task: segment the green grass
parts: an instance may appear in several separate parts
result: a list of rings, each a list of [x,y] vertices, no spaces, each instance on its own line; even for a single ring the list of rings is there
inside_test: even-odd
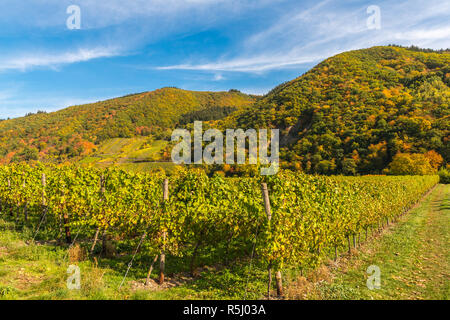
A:
[[[83,284],[81,290],[68,290],[66,284],[69,262],[66,256],[67,249],[58,246],[46,245],[28,245],[20,238],[18,234],[10,230],[11,226],[1,220],[0,247],[0,299],[43,299],[47,300],[62,299],[93,299],[122,298],[123,294],[115,292],[114,288],[120,278],[118,274],[111,270],[96,268],[93,262],[87,261],[77,263],[81,270]]]
[[[333,273],[334,280],[330,282],[324,282],[318,286],[319,296],[324,299],[442,299],[446,300],[450,298],[450,287],[449,283],[450,275],[450,185],[438,185],[436,189],[416,208],[399,222],[388,230],[384,236],[377,241],[370,242]],[[371,264],[379,267],[381,272],[381,289],[369,290],[366,285],[367,276],[366,271]]]
[[[153,255],[143,249],[136,257],[125,282],[122,288],[118,289],[121,283],[131,257],[130,253],[135,250],[135,243],[129,242],[120,243],[122,255],[112,259],[96,256],[95,260],[91,259],[78,262],[69,263],[67,246],[61,246],[46,244],[28,244],[23,238],[31,233],[26,230],[21,233],[16,232],[14,224],[0,219],[0,299],[10,300],[15,299],[63,300],[72,299],[206,299],[243,299],[246,295],[246,285],[249,278],[247,298],[256,299],[262,299],[265,291],[265,267],[254,265],[250,274],[248,261],[236,261],[229,267],[224,267],[212,256],[205,254],[199,256],[197,272],[195,278],[188,274],[189,257],[180,259],[168,256],[166,262],[166,278],[169,283],[179,282],[176,286],[161,289],[154,281],[151,289],[145,288],[143,284]],[[68,290],[66,283],[68,277],[67,269],[70,264],[74,264],[81,268],[81,290]],[[159,272],[157,264],[151,278],[156,281]],[[202,267],[206,265],[212,265],[216,262],[216,268]]]

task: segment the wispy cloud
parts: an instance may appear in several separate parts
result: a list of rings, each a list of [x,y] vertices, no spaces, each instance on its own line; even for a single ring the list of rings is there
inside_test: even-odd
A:
[[[395,36],[398,39],[405,40],[411,40],[415,41],[420,40],[433,40],[450,39],[450,26],[447,27],[431,29],[419,29],[415,30],[396,33]]]
[[[0,91],[0,120],[9,117],[19,117],[24,115],[29,112],[36,112],[39,110],[44,110],[48,112],[56,111],[67,107],[95,102],[96,101],[101,101],[113,98],[113,96],[98,97],[94,96],[82,98],[66,96],[42,96],[24,97],[22,93],[15,90],[13,91],[8,90],[6,91]],[[30,109],[30,105],[34,106]]]
[[[222,89],[226,86],[248,88],[248,92],[265,92],[280,82],[298,75],[319,61],[343,51],[393,43],[434,48],[450,48],[450,2],[439,0],[376,0],[339,1],[333,0],[137,0],[130,1],[116,0],[102,1],[94,0],[1,0],[0,5],[0,88],[9,88],[9,82],[22,82],[26,85],[16,92],[0,90],[0,118],[6,114],[24,114],[23,110],[34,111],[37,103],[49,108],[63,107],[68,104],[62,95],[61,88],[70,97],[79,96],[83,102],[96,95],[118,95],[137,90],[153,89],[164,85],[203,90]],[[81,7],[81,30],[66,30],[66,7],[75,3]],[[366,9],[371,5],[378,5],[381,9],[381,30],[368,30],[366,22],[368,15]],[[79,86],[68,88],[63,79],[77,78]],[[102,58],[119,57],[113,64],[103,64]],[[86,67],[80,63],[95,60]],[[63,68],[78,63],[77,68]],[[44,97],[61,97],[50,101]],[[64,71],[47,76],[54,70],[59,71]],[[43,72],[25,72],[38,69]]]
[[[116,0],[101,1],[97,0],[31,0],[21,3],[16,0],[2,0],[0,4],[0,20],[4,23],[16,26],[28,27],[51,28],[63,26],[67,17],[66,8],[70,5],[80,5],[82,16],[82,26],[89,29],[98,28],[103,28],[129,22],[146,20],[147,23],[154,21],[170,20],[182,16],[183,20],[177,21],[179,25],[196,20],[206,23],[219,20],[225,20],[244,12],[285,0],[161,0],[134,0],[130,1]]]
[[[216,73],[214,76],[214,81],[221,81],[227,79],[220,73]]]
[[[220,61],[212,63],[200,64],[183,64],[156,68],[160,70],[189,70],[212,71],[221,71],[244,72],[260,72],[273,69],[277,69],[285,67],[295,66],[316,61],[320,58],[318,57],[304,57],[297,59],[284,56],[275,57],[273,56],[259,56],[255,57],[241,59],[241,58],[224,61]]]
[[[225,54],[212,61],[204,61],[200,63],[191,61],[167,66],[158,66],[157,70],[195,70],[209,72],[244,72],[257,73],[286,68],[297,68],[302,65],[311,64],[329,56],[344,51],[361,48],[392,43],[407,45],[413,44],[435,48],[450,47],[450,5],[434,0],[426,2],[412,1],[397,3],[386,1],[380,3],[382,26],[381,30],[368,30],[366,23],[369,16],[366,11],[367,6],[372,3],[343,6],[336,1],[324,0],[309,7],[299,8],[280,17],[276,22],[244,39],[234,55],[230,53]],[[448,21],[443,26],[442,21]]]
[[[1,0],[0,5],[0,35],[19,36],[31,32],[36,35],[31,46],[47,47],[55,42],[68,43],[81,48],[74,51],[36,52],[25,45],[22,51],[15,48],[0,47],[0,71],[9,70],[26,71],[35,67],[47,67],[56,69],[63,65],[118,55],[124,52],[144,51],[146,47],[166,37],[180,34],[193,33],[231,21],[247,14],[253,10],[288,0],[135,0],[131,1],[115,0],[104,1],[92,0],[80,0],[75,2],[71,0],[29,0],[26,4],[11,0]],[[68,31],[66,27],[67,7],[74,4],[79,5],[81,9],[81,30]],[[120,44],[121,52],[109,44]]]
[[[109,57],[120,55],[120,51],[116,48],[104,47],[97,47],[93,48],[82,48],[71,51],[52,53],[38,53],[22,55],[17,57],[8,57],[0,59],[0,71],[11,70],[16,70],[25,71],[32,68],[39,67],[46,67],[55,69],[62,65],[68,64],[88,61],[93,59]]]

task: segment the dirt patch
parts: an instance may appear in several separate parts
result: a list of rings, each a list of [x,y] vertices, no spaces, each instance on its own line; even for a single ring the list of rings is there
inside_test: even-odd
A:
[[[145,286],[146,279],[142,279],[137,281],[130,282],[131,286],[133,290],[140,290],[159,291],[171,288],[180,286],[189,282],[193,281],[195,279],[188,273],[184,273],[178,274],[170,278],[166,278],[164,283],[161,286],[156,280],[150,279],[149,283]]]
[[[324,265],[323,265],[318,268],[318,269],[313,271],[309,276],[310,281],[314,282],[327,281],[331,281],[332,277],[332,276],[328,267]]]
[[[0,247],[0,257],[7,255],[8,254],[7,250],[8,251],[6,247]]]
[[[41,282],[43,277],[31,275],[26,273],[24,268],[20,268],[16,273],[16,275],[13,281],[14,281],[14,285],[17,289],[22,290],[24,290],[32,286]]]
[[[142,279],[137,281],[133,281],[129,282],[133,290],[140,290],[159,291],[171,288],[180,286],[185,284],[191,282],[200,277],[203,272],[215,272],[219,271],[223,269],[223,265],[218,264],[214,266],[207,266],[199,267],[194,270],[192,275],[188,272],[179,273],[174,275],[171,277],[166,276],[165,281],[161,286],[158,281],[150,278],[149,284],[145,285],[146,279]]]

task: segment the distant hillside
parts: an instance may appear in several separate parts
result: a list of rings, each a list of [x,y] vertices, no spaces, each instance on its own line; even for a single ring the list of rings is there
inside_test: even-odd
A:
[[[307,172],[328,174],[333,173],[379,173],[390,163],[394,155],[399,152],[410,153],[424,153],[433,150],[440,154],[446,162],[450,162],[450,51],[432,52],[415,48],[405,48],[394,46],[387,46],[346,52],[327,59],[302,76],[277,87],[251,107],[227,118],[223,126],[252,128],[269,127],[282,129],[282,158],[292,166]]]
[[[224,128],[281,128],[282,166],[311,173],[330,174],[353,174],[381,173],[398,153],[414,153],[427,154],[435,165],[450,161],[450,52],[446,50],[436,51],[394,46],[385,46],[346,52],[327,59],[300,77],[280,85],[262,98],[243,94],[236,90],[225,92],[195,92],[172,88],[166,88],[85,105],[71,107],[57,112],[32,114],[25,117],[0,122],[0,163],[25,160],[73,161],[105,167],[113,165],[138,170],[161,165],[165,167],[170,156],[170,146],[166,141],[175,127],[187,125],[195,120],[211,121],[209,125]],[[239,172],[238,168],[230,168],[234,172]]]
[[[222,118],[229,114],[230,110],[236,110],[254,103],[255,97],[243,94],[235,90],[228,92],[200,92],[188,91],[175,88],[164,88],[155,91],[135,94],[100,102],[70,107],[56,112],[32,114],[24,117],[4,121],[0,121],[0,162],[7,163],[12,161],[31,160],[42,160],[63,161],[72,158],[76,159],[93,153],[101,143],[113,138],[130,138],[138,136],[152,136],[158,140],[167,138],[177,123],[195,115],[204,115],[206,120],[214,120]]]

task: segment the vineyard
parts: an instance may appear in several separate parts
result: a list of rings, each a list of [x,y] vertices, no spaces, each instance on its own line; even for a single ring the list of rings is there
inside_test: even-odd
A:
[[[282,272],[284,268],[295,265],[299,268],[314,268],[330,257],[337,257],[339,253],[352,247],[359,238],[373,233],[401,216],[438,182],[438,176],[388,176],[336,177],[314,176],[284,171],[275,176],[252,178],[225,178],[219,175],[210,177],[200,170],[182,170],[169,176],[162,173],[131,173],[115,169],[101,170],[71,166],[14,165],[0,167],[0,192],[1,218],[31,230],[30,241],[60,240],[69,244],[82,243],[92,257],[104,249],[106,242],[114,242],[120,252],[120,241],[130,241],[134,251],[144,251],[154,263],[159,259],[159,282],[164,283],[167,256],[173,264],[182,260],[192,273],[201,255],[210,255],[213,261],[231,263],[236,260],[257,261],[267,266],[270,288],[273,271],[275,275],[278,294],[282,295]]]

